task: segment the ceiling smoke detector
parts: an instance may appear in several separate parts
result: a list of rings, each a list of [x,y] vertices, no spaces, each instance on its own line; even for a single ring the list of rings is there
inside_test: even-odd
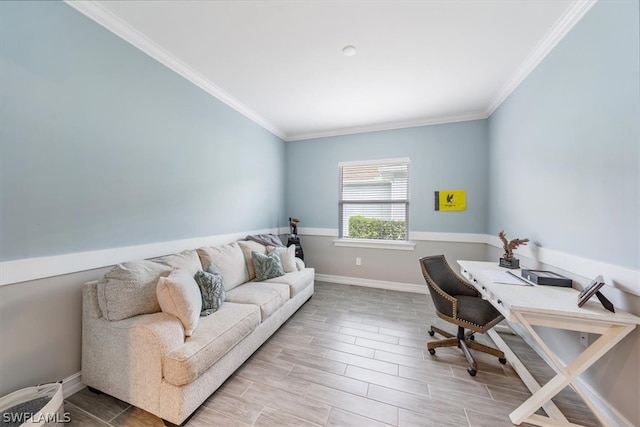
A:
[[[356,50],[355,46],[349,45],[347,46],[345,46],[342,51],[343,55],[349,57],[353,56],[356,54]]]

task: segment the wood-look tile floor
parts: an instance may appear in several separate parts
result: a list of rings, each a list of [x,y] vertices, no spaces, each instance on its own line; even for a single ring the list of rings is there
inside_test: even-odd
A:
[[[439,337],[430,337],[427,332],[431,323],[453,331],[456,327],[438,319],[428,295],[316,282],[315,295],[200,407],[186,425],[190,427],[209,426],[426,426],[451,427],[512,426],[507,415],[531,395],[510,365],[501,365],[494,357],[474,352],[479,367],[477,376],[471,378],[466,371],[466,360],[458,348],[441,348],[432,357],[426,350],[426,343]],[[71,426],[163,426],[159,418],[107,395],[98,395],[84,389],[65,400],[65,410],[71,414]],[[553,400],[570,421],[588,426],[601,425],[573,390],[567,388]],[[518,336],[504,334],[504,338],[538,380],[545,382],[555,374]],[[493,345],[487,336],[477,336],[478,341]]]

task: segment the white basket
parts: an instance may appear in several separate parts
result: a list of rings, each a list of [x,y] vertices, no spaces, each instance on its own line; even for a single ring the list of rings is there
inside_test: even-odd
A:
[[[63,400],[62,387],[60,383],[52,383],[34,387],[30,387],[22,389],[0,398],[0,424],[14,426],[45,426],[49,427],[60,426],[64,426],[65,422],[70,421],[64,411],[64,404]]]

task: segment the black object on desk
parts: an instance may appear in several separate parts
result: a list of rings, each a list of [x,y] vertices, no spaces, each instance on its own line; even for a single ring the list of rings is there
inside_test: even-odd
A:
[[[521,276],[532,282],[539,285],[557,286],[564,287],[572,287],[572,280],[566,277],[560,275],[551,271],[535,270],[521,269]]]
[[[605,284],[603,277],[599,275],[586,287],[579,293],[578,298],[578,307],[581,307],[595,294],[604,307],[611,312],[615,312],[613,304],[598,290]]]

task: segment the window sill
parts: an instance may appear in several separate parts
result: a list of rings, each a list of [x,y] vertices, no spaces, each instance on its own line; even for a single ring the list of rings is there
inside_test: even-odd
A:
[[[378,249],[400,250],[411,251],[415,250],[415,244],[409,241],[398,241],[380,240],[358,239],[334,239],[334,246],[345,247],[371,248]]]

